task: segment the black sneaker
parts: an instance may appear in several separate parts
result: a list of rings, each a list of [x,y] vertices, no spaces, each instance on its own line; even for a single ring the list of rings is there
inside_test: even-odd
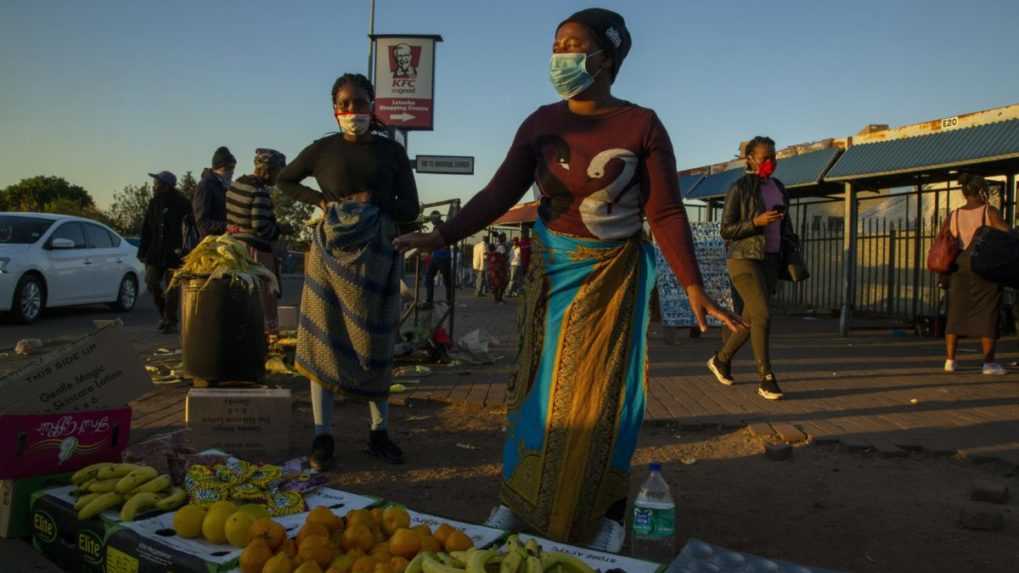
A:
[[[320,472],[329,471],[334,466],[334,452],[335,448],[333,436],[326,434],[320,434],[314,438],[312,446],[312,451],[309,459],[309,463],[312,468]]]
[[[383,459],[389,463],[397,465],[404,463],[403,452],[396,444],[391,441],[386,430],[370,431],[369,453]]]
[[[781,400],[784,396],[773,374],[768,374],[763,377],[760,385],[757,391],[759,395],[768,400]]]
[[[157,330],[161,333],[165,333],[168,323],[164,318],[163,320],[162,320],[158,323]]]
[[[718,360],[716,354],[711,357],[707,364],[708,368],[715,376],[718,382],[726,386],[732,386],[734,383],[731,372],[731,363],[724,363]]]

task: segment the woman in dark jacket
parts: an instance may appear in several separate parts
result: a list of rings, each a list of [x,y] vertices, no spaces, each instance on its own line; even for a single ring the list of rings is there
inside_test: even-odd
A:
[[[775,289],[783,261],[783,250],[799,243],[785,214],[788,208],[788,196],[781,182],[772,177],[776,165],[774,140],[758,136],[744,147],[748,173],[731,186],[726,196],[720,232],[728,247],[727,268],[734,287],[743,305],[742,316],[750,325],[750,329],[737,332],[728,337],[721,348],[708,362],[708,367],[722,385],[732,385],[731,360],[750,339],[760,381],[758,394],[769,400],[780,400],[783,395],[772,370],[769,345],[770,325],[769,300]]]

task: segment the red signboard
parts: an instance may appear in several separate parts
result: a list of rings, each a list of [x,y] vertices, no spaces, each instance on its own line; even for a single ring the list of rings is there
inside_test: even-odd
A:
[[[375,87],[376,93],[375,114],[385,125],[404,130],[432,130],[434,122],[434,86],[435,44],[442,39],[438,36],[386,36],[373,36],[375,43]]]

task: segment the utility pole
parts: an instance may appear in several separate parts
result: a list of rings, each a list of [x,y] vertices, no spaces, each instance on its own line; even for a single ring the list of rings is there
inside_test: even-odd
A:
[[[367,76],[370,82],[374,83],[374,79],[373,75],[374,71],[374,50],[375,42],[373,37],[375,32],[375,0],[370,0],[369,33],[369,51]]]

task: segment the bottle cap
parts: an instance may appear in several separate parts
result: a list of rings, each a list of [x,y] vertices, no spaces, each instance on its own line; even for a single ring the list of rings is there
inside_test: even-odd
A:
[[[661,470],[661,463],[657,462],[655,462],[650,464],[650,470],[653,472],[660,472]]]

